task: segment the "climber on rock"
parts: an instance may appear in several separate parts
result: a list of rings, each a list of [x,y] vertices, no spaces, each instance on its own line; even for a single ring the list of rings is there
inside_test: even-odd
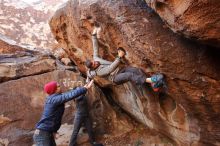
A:
[[[120,47],[116,50],[118,50],[118,57],[112,62],[103,59],[99,57],[99,52],[98,39],[100,38],[100,34],[101,28],[98,24],[95,24],[94,29],[92,33],[93,53],[93,60],[86,60],[85,64],[88,69],[87,74],[87,80],[92,79],[97,76],[99,77],[106,78],[117,85],[122,84],[126,82],[131,81],[136,84],[141,85],[145,84],[146,83],[150,83],[154,91],[157,92],[165,85],[164,76],[161,74],[156,74],[148,78],[144,72],[141,69],[129,66],[121,69],[119,68],[119,64],[120,64],[123,57],[125,56],[126,52],[124,48]]]
[[[76,146],[77,138],[78,133],[83,123],[87,130],[89,137],[90,144],[93,146],[104,146],[101,144],[99,144],[95,142],[93,133],[92,128],[92,124],[91,119],[89,113],[87,98],[87,96],[83,95],[81,95],[81,96],[75,99],[76,107],[76,109],[74,121],[74,127],[70,141],[69,146]]]
[[[46,99],[42,116],[40,120],[36,125],[36,129],[33,136],[34,141],[36,145],[37,146],[56,146],[55,139],[55,135],[60,127],[61,125],[61,121],[65,108],[65,103],[69,101],[78,97],[79,99],[82,95],[86,94],[87,90],[92,86],[93,82],[93,80],[89,81],[84,87],[79,87],[75,89],[68,92],[62,93],[60,87],[58,83],[54,81],[47,83],[44,87],[44,91],[49,95]]]

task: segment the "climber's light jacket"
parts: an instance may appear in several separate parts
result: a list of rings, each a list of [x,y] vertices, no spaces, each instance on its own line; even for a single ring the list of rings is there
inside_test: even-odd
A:
[[[100,66],[97,69],[93,70],[88,70],[87,73],[87,77],[91,79],[92,79],[97,76],[102,77],[107,77],[108,80],[112,80],[114,76],[115,75],[116,75],[119,70],[119,68],[118,67],[121,61],[121,59],[117,57],[114,61],[115,62],[111,62],[103,59],[99,57],[99,50],[97,38],[94,34],[92,37],[93,47],[93,57],[94,61],[98,61],[100,62]]]

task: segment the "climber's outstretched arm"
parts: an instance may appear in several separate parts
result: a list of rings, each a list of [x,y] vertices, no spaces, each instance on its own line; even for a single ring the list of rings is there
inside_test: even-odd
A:
[[[98,40],[97,36],[98,36],[101,30],[101,29],[102,28],[98,27],[99,28],[95,27],[92,34],[92,38],[93,50],[93,59],[96,61],[98,61],[103,64],[111,64],[112,62],[105,60],[100,57],[99,56],[99,47]]]
[[[93,51],[93,56],[94,60],[95,58],[99,57],[99,49],[98,42],[96,34],[93,34],[92,37]]]

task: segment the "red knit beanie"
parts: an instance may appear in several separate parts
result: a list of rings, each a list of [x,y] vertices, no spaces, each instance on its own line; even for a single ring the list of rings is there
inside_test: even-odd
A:
[[[44,91],[48,94],[50,95],[55,93],[57,88],[57,82],[53,81],[50,82],[44,85]]]

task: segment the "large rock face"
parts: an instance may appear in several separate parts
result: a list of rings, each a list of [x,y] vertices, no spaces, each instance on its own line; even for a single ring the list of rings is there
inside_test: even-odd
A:
[[[44,102],[46,95],[43,91],[43,85],[52,80],[58,81],[62,87],[62,91],[65,92],[70,88],[84,84],[84,79],[75,67],[67,66],[62,65],[58,59],[57,59],[51,54],[43,52],[27,50],[18,46],[9,44],[12,40],[7,40],[8,44],[0,39],[1,50],[0,51],[0,98],[0,146],[29,146],[33,144],[32,139],[36,123],[37,123],[42,113]],[[172,145],[172,141],[167,138],[140,125],[135,122],[114,103],[109,96],[109,91],[102,90],[98,87],[94,85],[88,92],[89,111],[93,122],[93,128],[97,137],[97,141],[100,141],[106,145],[125,146],[123,145],[138,145],[142,143],[149,145],[156,144],[160,144],[170,146]],[[73,114],[75,110],[75,103],[71,101],[65,104],[65,111],[61,127],[58,132],[56,142],[58,146],[67,146],[73,129]],[[86,134],[82,128],[78,136],[78,144],[84,146],[90,146],[87,133]]]
[[[16,45],[12,45],[8,43],[11,41],[5,42],[0,39],[0,43],[1,47],[0,52],[0,83],[6,81],[23,77],[49,72],[54,70],[63,65],[57,64],[58,62],[56,61],[51,53],[42,53],[36,50],[34,51],[23,48]]]
[[[2,55],[0,56],[2,57],[0,61],[0,82],[6,81],[12,79],[20,78],[21,77],[28,76],[32,75],[39,74],[55,70],[56,68],[55,64],[56,62],[54,59],[50,58],[47,56],[41,56],[39,55],[33,56],[33,54],[26,52],[19,52],[18,54]]]
[[[69,87],[75,87],[84,84],[84,79],[74,67],[64,66],[50,54],[45,54],[41,52],[28,50],[15,45],[11,45],[5,42],[0,40],[1,49],[0,60],[1,73],[0,94],[0,101],[1,105],[0,110],[0,146],[29,146],[33,144],[32,138],[34,131],[36,122],[38,121],[42,113],[44,102],[46,95],[43,91],[43,85],[52,80],[58,81],[62,87],[62,91],[67,91]],[[93,129],[98,140],[106,145],[113,145],[117,146],[128,145],[138,145],[142,143],[149,145],[155,144],[172,145],[172,141],[165,137],[138,124],[128,116],[109,98],[108,93],[104,92],[98,86],[93,86],[88,92],[89,111],[93,122]],[[67,146],[73,129],[73,114],[75,110],[75,103],[71,101],[65,104],[65,111],[61,127],[58,132],[56,142],[58,146]],[[78,144],[84,146],[90,146],[87,133],[86,134],[82,128],[79,133],[78,138]],[[12,71],[14,72],[8,72],[8,70]],[[65,69],[70,69],[70,71]]]
[[[148,87],[137,88],[129,84],[109,88],[105,90],[122,108],[139,121],[153,129],[157,130],[171,138],[179,145],[220,145],[219,127],[220,119],[219,103],[220,99],[220,88],[219,75],[220,71],[219,64],[219,59],[220,53],[214,49],[198,45],[175,34],[166,27],[157,15],[152,12],[142,0],[130,0],[126,1],[120,0],[116,1],[98,0],[71,0],[53,16],[50,22],[51,29],[57,40],[63,47],[78,67],[80,71],[85,73],[85,69],[83,62],[87,58],[92,58],[92,45],[91,41],[92,21],[96,20],[100,22],[103,29],[102,38],[104,43],[102,46],[101,56],[112,61],[116,52],[116,47],[121,46],[127,49],[127,59],[130,65],[140,67],[148,74],[159,72],[166,74],[168,85],[168,90],[166,94],[155,95]]]
[[[19,47],[8,44],[6,42],[0,41],[3,50],[0,56],[0,104],[1,102],[0,111],[0,145],[8,146],[28,146],[33,145],[32,138],[36,123],[38,122],[42,113],[45,97],[47,96],[43,91],[43,85],[48,82],[54,80],[60,83],[63,92],[68,90],[69,88],[83,85],[85,81],[83,77],[81,77],[80,73],[72,68],[72,71],[64,70],[68,67],[63,66],[58,60],[51,56],[40,52],[27,50]],[[104,134],[118,135],[128,132],[133,129],[133,125],[130,121],[128,117],[116,112],[109,104],[101,90],[96,86],[92,86],[94,87],[88,91],[88,98],[90,113],[93,120],[93,126],[97,135]],[[72,133],[73,125],[73,114],[75,110],[75,103],[71,101],[65,105],[65,113],[63,117],[63,123],[58,133],[57,144],[61,146],[67,146]],[[78,142],[83,144],[88,143],[88,138],[83,135],[78,137],[82,139]]]
[[[213,46],[220,47],[220,4],[218,0],[183,0],[145,0],[148,4],[150,6],[154,9],[173,31],[182,34],[184,34],[186,37],[195,39]]]
[[[75,86],[81,82],[84,82],[84,78],[80,77],[78,73],[74,73],[70,71],[53,71],[44,74],[21,78],[21,79],[10,81],[0,84],[1,113],[0,122],[0,139],[6,141],[4,144],[7,142],[12,146],[29,146],[33,143],[32,141],[32,137],[36,122],[39,120],[43,109],[44,102],[46,95],[42,89],[44,84],[52,80],[55,80],[60,82],[62,86],[63,90],[68,89],[64,86],[67,81],[76,81]],[[104,95],[98,87],[94,87],[89,93],[90,112],[92,117],[93,117],[94,129],[97,135],[106,133],[119,134],[130,131],[134,127],[127,120],[125,117],[119,117],[106,100]],[[58,145],[68,145],[69,140],[72,133],[73,125],[72,127],[73,118],[73,114],[75,110],[75,105],[72,101],[66,104],[65,114],[63,117],[63,125],[58,133],[58,139],[56,140]],[[83,142],[87,142],[88,138],[86,141],[84,140]]]

